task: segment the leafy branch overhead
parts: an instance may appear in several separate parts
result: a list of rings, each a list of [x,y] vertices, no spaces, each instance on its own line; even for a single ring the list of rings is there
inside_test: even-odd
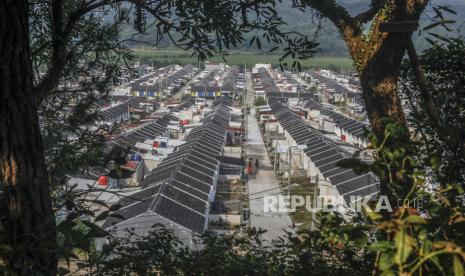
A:
[[[458,13],[452,9],[448,6],[442,5],[434,6],[432,8],[434,12],[433,23],[426,26],[421,30],[428,31],[428,35],[431,36],[425,39],[432,45],[438,44],[435,39],[440,41],[449,43],[452,41],[445,36],[435,33],[433,33],[432,30],[438,27],[442,27],[448,32],[452,32],[451,26],[457,21],[446,18],[447,15],[455,15]]]
[[[381,25],[388,22],[418,21],[420,15],[428,4],[428,0],[412,0],[402,1],[372,0],[369,9],[355,16],[351,16],[348,11],[334,0],[293,0],[294,4],[304,8],[308,7],[316,11],[321,17],[328,18],[335,25],[346,42],[349,51],[358,69],[361,70],[365,67],[371,58],[378,52],[384,41],[391,35],[380,30]],[[370,23],[368,32],[365,32],[366,23]]]
[[[40,98],[57,87],[67,68],[71,68],[70,59],[76,64],[91,63],[92,59],[96,61],[102,60],[100,54],[107,53],[106,62],[102,63],[104,70],[111,70],[109,60],[111,56],[120,58],[125,63],[130,56],[115,34],[110,43],[102,38],[90,36],[98,29],[108,28],[108,32],[99,32],[99,34],[112,34],[118,32],[119,25],[131,22],[138,33],[156,33],[155,45],[162,39],[168,39],[179,48],[192,51],[201,60],[217,55],[225,56],[227,50],[238,46],[245,41],[244,35],[255,30],[256,34],[250,41],[261,48],[262,40],[275,45],[284,45],[286,53],[297,59],[311,57],[314,53],[317,45],[304,35],[296,32],[287,32],[280,29],[285,23],[275,10],[279,0],[235,1],[214,0],[206,1],[142,0],[117,0],[73,1],[53,0],[51,13],[46,4],[38,3],[32,5],[36,26],[46,26],[41,28],[33,28],[31,32],[34,63],[38,71],[44,72],[36,81],[36,93]],[[82,28],[90,28],[87,35]],[[96,43],[96,39],[104,44]]]

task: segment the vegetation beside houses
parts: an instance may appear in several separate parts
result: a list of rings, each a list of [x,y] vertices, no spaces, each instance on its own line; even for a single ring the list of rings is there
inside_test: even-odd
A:
[[[264,98],[265,97],[260,96],[258,97],[256,97],[254,101],[254,106],[262,106],[267,104]]]
[[[307,229],[312,229],[312,213],[308,210],[307,206],[311,208],[316,207],[312,205],[314,201],[315,197],[318,193],[318,189],[316,185],[312,179],[305,177],[291,177],[290,196],[301,196],[305,201],[306,205],[297,207],[295,212],[290,213],[293,222],[296,226],[296,228],[303,230]],[[282,188],[287,191],[287,183],[283,182],[281,184]],[[319,213],[315,212],[315,219],[318,214]]]

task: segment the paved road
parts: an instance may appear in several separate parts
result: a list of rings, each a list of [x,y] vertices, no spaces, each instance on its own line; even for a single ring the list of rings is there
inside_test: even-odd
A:
[[[268,242],[284,235],[284,230],[289,230],[292,223],[290,216],[286,213],[280,213],[264,212],[264,196],[277,196],[281,195],[281,190],[275,175],[273,171],[273,167],[268,157],[258,125],[254,115],[255,111],[253,107],[253,90],[249,90],[247,100],[248,105],[251,106],[251,113],[248,117],[247,136],[247,154],[249,158],[259,159],[259,168],[255,175],[249,176],[248,187],[250,202],[250,222],[252,227],[261,228],[268,231],[264,234],[264,239]]]
[[[190,89],[190,86],[193,81],[194,81],[201,71],[202,70],[200,70],[184,85],[179,89],[177,93],[176,93],[171,97],[174,99],[181,99],[182,97],[185,93],[186,89]]]

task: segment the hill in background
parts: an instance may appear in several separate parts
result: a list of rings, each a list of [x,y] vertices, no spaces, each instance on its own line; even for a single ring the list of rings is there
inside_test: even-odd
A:
[[[316,31],[318,24],[318,20],[309,10],[304,13],[295,8],[292,8],[289,1],[283,1],[277,8],[278,12],[288,24],[283,29],[297,31],[312,36]],[[345,45],[334,25],[327,20],[322,20],[321,29],[318,33],[316,39],[320,43],[318,56],[348,57],[348,53]],[[452,26],[453,32],[446,32],[443,28],[438,28],[433,31],[447,37],[452,37],[465,34],[464,26],[465,24],[465,1],[457,0],[432,0],[433,5],[448,5],[458,13],[456,15],[450,14],[446,14],[447,18],[458,21]],[[338,2],[345,7],[353,15],[357,14],[367,9],[370,1],[366,0],[339,0]],[[425,32],[419,31],[414,37],[414,42],[420,51],[429,45],[425,38],[427,37]],[[420,23],[422,29],[432,23],[431,19],[434,15],[433,9],[430,5],[422,17]],[[231,52],[243,51],[260,52],[255,45],[250,46],[248,42],[250,39]],[[122,28],[122,39],[130,38],[135,32],[128,24]],[[155,41],[154,35],[148,34],[144,35],[136,35],[135,38],[140,41],[144,41],[148,42]],[[164,40],[159,43],[158,48],[175,48],[169,41]],[[127,45],[134,48],[147,47],[144,43],[132,42]]]

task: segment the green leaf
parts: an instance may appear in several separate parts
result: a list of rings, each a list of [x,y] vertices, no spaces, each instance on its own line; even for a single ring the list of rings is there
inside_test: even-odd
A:
[[[453,10],[448,6],[440,6],[441,9],[446,11],[452,14],[456,14],[458,13],[454,10]]]
[[[385,271],[390,269],[393,265],[393,258],[392,254],[386,253],[382,253],[379,260],[379,268],[381,271]]]
[[[441,35],[440,35],[433,33],[427,33],[430,35],[442,41],[450,43],[451,41],[451,40]]]
[[[373,211],[374,212],[367,212],[367,214],[368,218],[372,221],[376,221],[381,219],[382,217],[382,215],[378,213]]]
[[[279,46],[277,46],[272,48],[268,51],[270,52],[273,52],[279,48]]]
[[[391,270],[385,270],[387,271],[383,271],[381,275],[382,276],[390,276],[397,275]]]
[[[432,29],[442,24],[440,23],[442,22],[436,22],[434,23],[429,25],[423,28],[424,31]]]
[[[456,276],[462,276],[464,275],[464,271],[463,264],[460,257],[456,255],[455,254],[453,262],[454,274]]]
[[[256,38],[257,37],[253,36],[250,41],[249,47],[250,46],[252,46]]]
[[[412,249],[411,247],[411,243],[408,236],[403,229],[397,233],[395,237],[395,241],[397,249],[395,260],[397,264],[405,263],[405,262],[408,258]]]
[[[388,241],[380,241],[372,243],[369,247],[369,249],[373,251],[386,251],[390,249],[394,248],[394,244],[392,242]]]

